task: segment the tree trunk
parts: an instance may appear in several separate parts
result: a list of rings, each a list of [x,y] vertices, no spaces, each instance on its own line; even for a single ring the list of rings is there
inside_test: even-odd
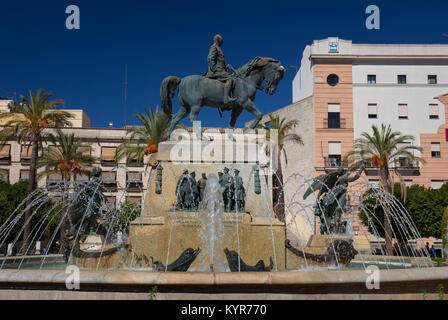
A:
[[[273,177],[273,202],[275,217],[282,222],[285,223],[285,197],[283,187],[283,175],[282,171],[281,162],[280,152],[279,151],[278,160],[278,167],[276,173]]]
[[[392,229],[390,215],[390,209],[388,205],[383,201],[384,218],[385,240],[385,244],[386,254],[389,256],[393,256],[393,246]],[[387,192],[391,192],[388,184],[389,178],[389,172],[387,166],[380,166],[380,176],[382,188]]]
[[[31,206],[34,199],[30,195],[35,191],[36,187],[36,169],[38,154],[38,136],[34,134],[32,141],[32,153],[30,167],[28,185],[27,192],[28,196],[27,203],[27,209],[25,213],[25,225],[24,229],[23,238],[22,254],[26,255],[30,245],[30,241],[31,223],[30,219],[32,215],[33,209]]]

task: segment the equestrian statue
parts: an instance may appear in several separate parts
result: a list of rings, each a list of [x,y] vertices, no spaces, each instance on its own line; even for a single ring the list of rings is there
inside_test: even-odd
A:
[[[257,90],[264,91],[271,95],[275,94],[278,84],[282,79],[286,70],[279,61],[271,58],[256,57],[239,69],[235,70],[227,64],[222,49],[223,39],[220,35],[216,35],[208,56],[208,71],[204,76],[194,75],[181,79],[174,76],[170,76],[163,80],[160,91],[162,104],[164,112],[172,122],[166,136],[169,138],[177,124],[189,114],[189,120],[193,123],[197,121],[200,110],[203,106],[218,108],[219,112],[231,110],[231,117],[229,125],[229,138],[234,141],[233,130],[237,119],[244,109],[251,113],[257,118],[243,132],[255,129],[263,116],[254,103]],[[180,106],[179,112],[173,116],[172,103],[177,87],[178,89],[178,99]],[[195,127],[195,134],[203,140],[211,139],[203,136],[198,127]]]

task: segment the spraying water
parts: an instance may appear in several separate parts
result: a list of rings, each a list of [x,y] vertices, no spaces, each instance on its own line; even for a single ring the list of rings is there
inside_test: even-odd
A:
[[[200,235],[202,242],[202,246],[204,249],[202,254],[201,267],[204,271],[217,272],[222,272],[226,271],[225,259],[223,255],[224,225],[223,227],[224,204],[221,187],[218,178],[212,173],[208,178],[204,194],[204,198],[200,204],[199,213],[199,219],[201,224]]]

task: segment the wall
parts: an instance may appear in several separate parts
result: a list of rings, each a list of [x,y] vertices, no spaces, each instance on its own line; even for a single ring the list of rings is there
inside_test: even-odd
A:
[[[445,111],[441,102],[434,98],[448,91],[448,64],[443,64],[415,62],[411,64],[386,62],[382,63],[366,62],[360,62],[353,65],[354,132],[356,138],[360,137],[361,133],[365,131],[371,132],[371,125],[391,124],[393,130],[399,131],[403,134],[410,134],[416,138],[415,145],[420,145],[420,135],[424,133],[436,133],[438,129],[445,121]],[[368,103],[378,103],[378,119],[372,119],[368,118]],[[398,119],[398,103],[408,104],[408,119]],[[429,119],[429,104],[439,104],[439,120]],[[427,84],[427,76],[433,74],[438,76],[438,84],[434,85]],[[397,77],[400,73],[407,75],[407,84],[401,85],[397,84]],[[367,74],[377,74],[377,84],[367,84]]]

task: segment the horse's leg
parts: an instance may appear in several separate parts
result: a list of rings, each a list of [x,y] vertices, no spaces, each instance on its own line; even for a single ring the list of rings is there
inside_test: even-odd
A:
[[[169,140],[171,135],[178,123],[184,119],[187,115],[188,113],[187,108],[185,108],[182,104],[179,111],[175,116],[174,116],[171,122],[167,135],[167,139]]]
[[[200,131],[198,126],[194,126],[194,123],[198,120],[198,116],[200,111],[201,106],[200,105],[196,105],[191,107],[190,116],[190,120],[193,125],[196,136],[200,139],[206,141],[212,141],[212,138],[210,137],[203,136],[201,132]]]
[[[238,118],[243,110],[243,108],[239,107],[238,108],[234,108],[233,107],[230,121],[229,126],[228,138],[232,141],[235,142],[236,140],[233,135],[233,130],[235,126],[237,118]]]
[[[256,116],[256,119],[251,123],[249,127],[244,128],[243,132],[245,133],[246,132],[250,130],[252,130],[256,128],[263,117],[263,115],[258,109],[255,105],[252,100],[248,99],[244,104],[243,107],[249,112]]]

